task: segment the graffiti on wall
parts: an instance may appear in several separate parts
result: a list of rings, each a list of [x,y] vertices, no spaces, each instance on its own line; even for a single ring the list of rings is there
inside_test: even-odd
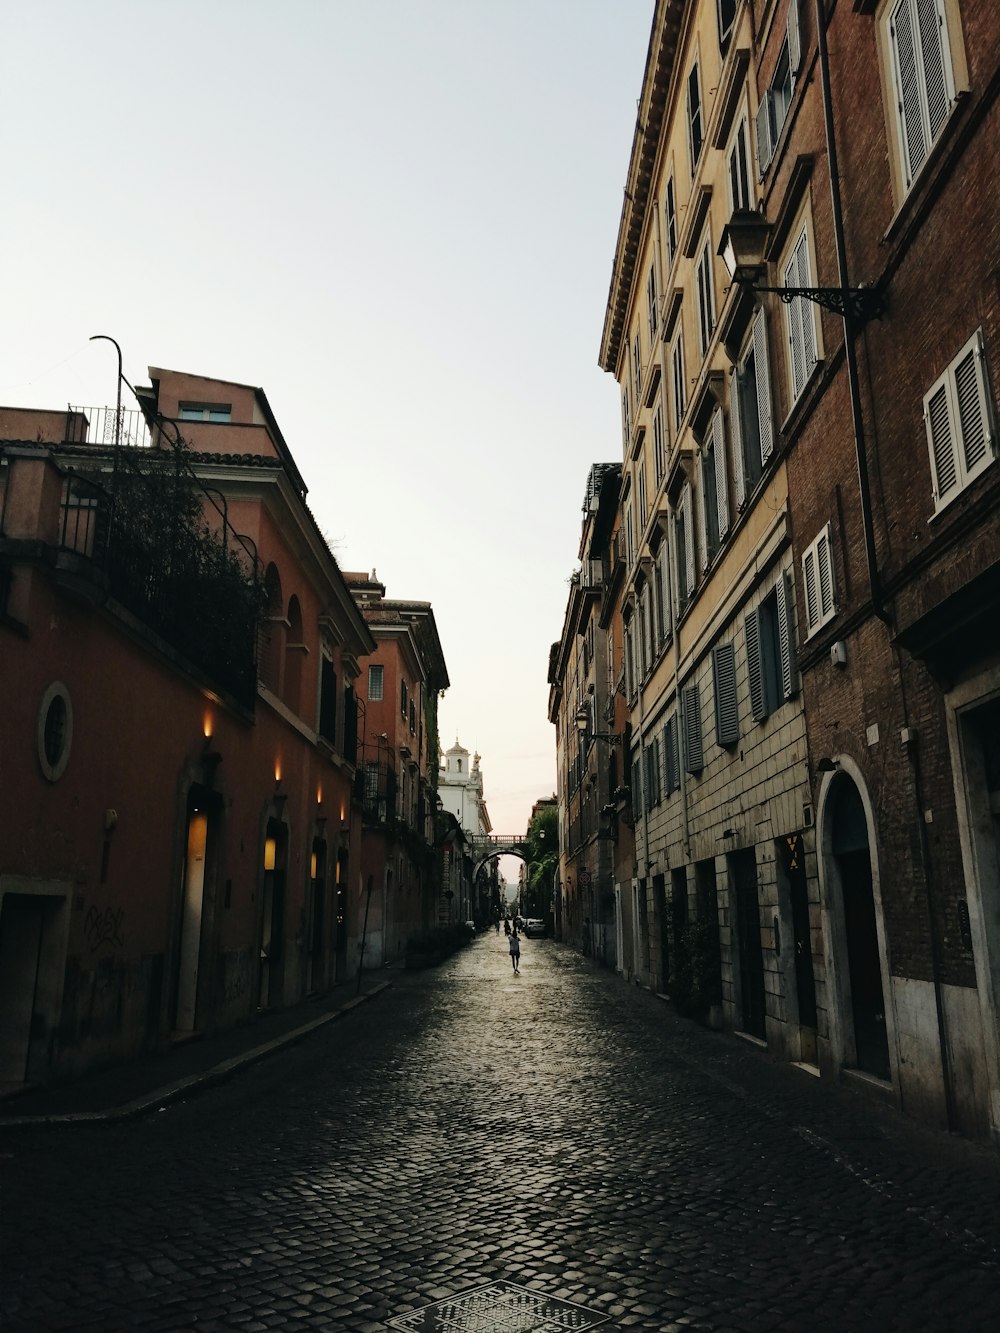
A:
[[[87,911],[84,923],[84,935],[91,952],[96,953],[104,944],[116,949],[124,948],[124,909],[107,907],[102,910],[91,904]]]

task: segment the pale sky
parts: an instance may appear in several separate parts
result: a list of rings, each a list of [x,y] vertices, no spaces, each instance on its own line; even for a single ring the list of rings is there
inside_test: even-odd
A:
[[[309,502],[343,569],[376,570],[390,597],[431,601],[452,683],[440,707],[441,741],[481,752],[485,794],[495,832],[523,832],[533,801],[555,791],[555,742],[547,714],[547,652],[561,631],[570,575],[575,569],[588,467],[621,457],[618,391],[597,360],[654,0],[132,0],[38,0],[5,7],[2,135],[7,187],[0,272],[0,404],[57,408],[114,403],[115,349],[87,339],[98,332],[118,339],[131,383],[147,383],[150,364],[262,386],[309,488]]]

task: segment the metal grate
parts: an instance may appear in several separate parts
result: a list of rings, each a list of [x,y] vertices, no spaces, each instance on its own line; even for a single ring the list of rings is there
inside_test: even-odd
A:
[[[469,1291],[388,1321],[389,1327],[419,1333],[551,1333],[561,1330],[589,1330],[607,1321],[607,1316],[572,1303],[537,1293],[504,1280]]]

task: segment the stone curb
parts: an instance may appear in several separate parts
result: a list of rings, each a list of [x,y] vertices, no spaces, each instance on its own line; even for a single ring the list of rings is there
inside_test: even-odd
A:
[[[136,1117],[155,1108],[160,1108],[197,1088],[213,1087],[243,1069],[262,1060],[279,1049],[299,1042],[318,1029],[342,1017],[361,1004],[375,998],[395,983],[387,980],[364,994],[356,996],[340,1007],[278,1037],[222,1062],[203,1072],[189,1076],[119,1106],[100,1111],[74,1112],[46,1115],[0,1117],[0,1129],[30,1126],[107,1123],[120,1121]]]

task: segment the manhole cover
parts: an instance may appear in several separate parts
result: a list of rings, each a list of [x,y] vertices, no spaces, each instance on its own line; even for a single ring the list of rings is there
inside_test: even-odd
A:
[[[606,1316],[572,1303],[543,1295],[509,1282],[503,1281],[475,1289],[388,1321],[390,1327],[416,1333],[437,1331],[453,1333],[547,1333],[559,1330],[588,1330],[606,1322]]]

